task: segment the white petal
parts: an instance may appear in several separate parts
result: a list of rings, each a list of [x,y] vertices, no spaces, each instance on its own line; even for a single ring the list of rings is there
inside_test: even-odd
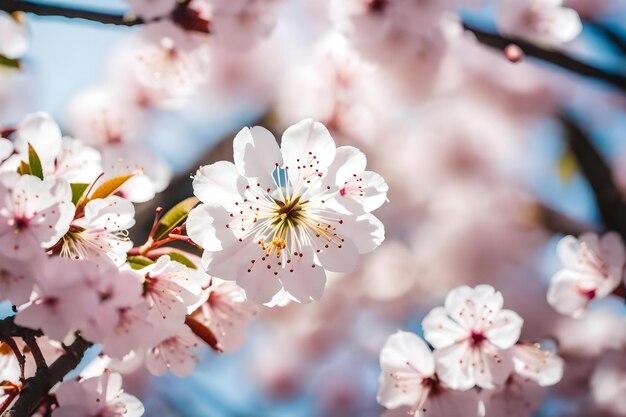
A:
[[[206,251],[218,251],[229,247],[238,240],[230,229],[226,227],[230,220],[229,214],[223,207],[217,206],[208,206],[205,204],[200,204],[189,212],[186,223],[187,233],[189,237]]]
[[[443,383],[452,389],[465,390],[472,388],[476,384],[471,366],[472,356],[472,350],[468,342],[460,342],[444,348],[435,350],[434,355],[436,363],[437,374]]]
[[[441,389],[440,391],[431,393],[424,404],[416,413],[414,417],[474,417],[478,416],[479,410],[479,398],[478,394],[475,390],[457,391],[446,389]]]
[[[568,315],[577,318],[581,316],[585,311],[591,299],[586,295],[580,291],[580,276],[572,272],[566,270],[558,273],[552,278],[547,294],[548,303],[557,311],[562,314]]]
[[[351,239],[357,246],[359,253],[363,254],[370,252],[378,247],[385,240],[385,229],[383,223],[373,215],[368,213],[355,218],[351,216],[345,219],[341,229],[341,234],[346,237]]]
[[[320,253],[316,255],[319,260],[319,264],[325,269],[333,272],[348,273],[353,271],[357,265],[359,257],[359,252],[357,247],[351,239],[344,239],[340,247],[333,245],[329,245],[329,248],[322,248]]]
[[[324,125],[310,119],[306,119],[288,128],[282,136],[281,149],[284,164],[287,169],[292,184],[297,184],[300,173],[299,167],[313,165],[313,170],[324,171],[332,162],[335,156],[335,142]]]
[[[436,349],[449,346],[467,337],[468,331],[453,320],[447,315],[446,310],[442,307],[436,307],[428,313],[428,315],[423,319],[422,324],[425,339]]]
[[[17,21],[8,14],[0,10],[0,54],[12,59],[20,58],[26,52],[28,45],[27,27],[25,23],[21,23]]]
[[[201,167],[194,176],[193,183],[194,194],[204,203],[209,205],[230,207],[237,201],[242,200],[241,196],[245,190],[247,183],[246,179],[240,175],[237,169],[233,163],[225,161],[220,161],[213,164]]]
[[[485,334],[489,341],[499,348],[504,349],[510,348],[512,346],[518,341],[523,323],[523,319],[516,313],[510,310],[502,310],[493,318],[493,322]]]
[[[292,264],[293,272],[288,268],[283,268],[280,278],[284,289],[298,301],[302,303],[307,303],[321,298],[326,284],[326,274],[324,268],[314,263],[312,255],[305,252],[303,257],[292,257]]]
[[[573,40],[581,33],[583,26],[580,18],[578,14],[575,10],[568,8],[560,8],[551,13],[552,21],[551,23],[553,35],[561,42],[569,42]]]
[[[621,268],[623,267],[626,260],[626,252],[622,238],[615,232],[608,232],[601,237],[599,243],[600,249],[600,253],[604,261],[609,265]]]
[[[251,129],[246,127],[239,132],[235,138],[233,143],[234,159],[235,164],[240,174],[246,177],[256,177],[263,183],[265,187],[274,185],[272,175],[277,167],[282,165],[282,156],[278,145],[275,138],[271,132],[261,126],[256,126]]]
[[[59,127],[53,119],[46,113],[38,112],[29,115],[22,120],[18,127],[17,134],[16,146],[22,154],[27,154],[29,142],[34,148],[44,165],[53,164],[56,157],[60,154],[62,147],[62,135]]]
[[[361,151],[354,147],[350,146],[341,146],[336,149],[335,157],[326,174],[328,181],[332,181],[332,185],[342,186],[347,181],[355,176],[360,176],[363,172],[365,170],[367,161],[365,155]]]
[[[573,268],[578,265],[578,258],[580,250],[580,243],[578,239],[574,236],[568,235],[559,240],[556,250],[561,262],[565,267],[569,267]]]

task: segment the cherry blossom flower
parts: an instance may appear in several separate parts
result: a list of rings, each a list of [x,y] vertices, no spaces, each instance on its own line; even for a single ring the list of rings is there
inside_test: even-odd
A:
[[[71,183],[85,183],[90,184],[94,182],[103,171],[101,154],[95,149],[85,145],[84,143],[77,139],[66,137],[62,141],[62,149],[55,159],[54,169],[51,174],[62,177],[67,181]]]
[[[185,377],[191,374],[199,361],[198,357],[194,351],[198,344],[198,339],[187,326],[182,326],[173,334],[167,336],[148,351],[146,359],[146,367],[154,376],[162,376],[168,371],[179,377]]]
[[[32,265],[33,265],[33,257],[29,260],[30,262],[16,260],[0,256],[0,300],[6,299],[10,301],[15,305],[20,305],[29,301],[34,285]]]
[[[566,236],[559,241],[557,249],[563,268],[552,277],[547,295],[548,303],[560,313],[579,318],[585,313],[591,301],[607,296],[619,285],[624,275],[624,264],[626,260],[626,252],[622,239],[615,232],[609,232],[600,237],[593,233],[586,233],[577,238],[570,236]]]
[[[245,290],[248,297],[258,302],[267,302],[283,288],[298,301],[305,303],[321,297],[326,281],[325,269],[337,272],[348,272],[354,269],[359,254],[373,250],[382,242],[384,229],[379,220],[369,213],[358,216],[351,214],[337,204],[335,197],[340,194],[340,186],[324,186],[326,170],[331,166],[336,154],[334,141],[324,126],[311,120],[305,120],[285,130],[280,149],[270,132],[261,127],[245,128],[234,139],[234,163],[220,162],[200,168],[193,181],[195,195],[204,203],[190,211],[186,229],[190,237],[204,248],[203,265],[210,275],[227,280],[235,280]]]
[[[523,321],[514,311],[503,309],[503,299],[502,294],[489,285],[480,285],[474,288],[462,286],[451,291],[446,298],[444,307],[435,307],[422,321],[425,338],[435,349],[434,353],[438,375],[445,384],[451,388],[465,390],[476,385],[485,389],[492,389],[506,380],[513,368],[507,352],[518,340]]]
[[[61,342],[71,330],[84,329],[89,318],[99,302],[98,295],[91,283],[100,279],[100,272],[95,264],[88,261],[74,261],[63,258],[54,257],[42,260],[35,275],[36,291],[37,295],[32,302],[18,312],[15,320],[17,324],[35,329],[42,329],[48,337]]]
[[[200,43],[196,42],[181,28],[169,21],[163,20],[158,22],[145,25],[140,32],[139,43],[136,48],[135,72],[139,82],[146,87],[157,92],[165,97],[173,99],[190,96],[196,91],[197,87],[207,81],[208,49]]]
[[[132,247],[132,243],[128,237],[127,229],[133,226],[135,222],[134,216],[135,212],[133,204],[127,200],[116,196],[110,196],[106,198],[90,200],[85,206],[83,216],[73,220],[68,232],[62,237],[61,256],[77,259],[88,259],[97,260],[104,256],[108,256],[118,266],[123,264],[126,259],[126,254]]]
[[[0,54],[11,59],[16,59],[24,55],[28,47],[28,38],[27,27],[22,15],[23,14],[10,14],[0,11]]]
[[[389,409],[396,409],[406,406],[402,411],[417,417],[427,416],[448,417],[478,416],[478,395],[474,390],[460,391],[455,391],[445,387],[438,379],[435,373],[435,360],[432,353],[425,342],[415,334],[404,332],[397,332],[388,339],[380,354],[380,362],[382,370],[380,378],[380,387],[377,398],[379,403]]]
[[[551,351],[542,350],[539,344],[524,344],[520,343],[511,348],[511,352],[514,364],[515,373],[525,378],[535,381],[538,385],[543,387],[553,385],[559,382],[563,375],[564,360]]]
[[[53,417],[97,417],[101,416],[114,417],[141,417],[144,413],[144,407],[137,398],[124,392],[122,388],[122,378],[120,374],[107,371],[100,376],[86,379],[79,381],[74,379],[63,382],[57,390],[56,395],[59,406],[52,414]]]
[[[574,40],[582,32],[582,23],[576,11],[562,6],[564,0],[503,0],[498,3],[498,11],[496,15],[496,22],[501,32],[510,35],[524,38],[548,45],[557,45]]]
[[[21,260],[35,256],[58,241],[68,229],[73,214],[74,208],[71,202],[71,191],[69,185],[62,181],[44,181],[32,175],[22,175],[7,172],[0,174],[0,200],[3,204],[0,208],[0,243],[5,249],[5,255]]]
[[[143,282],[144,296],[148,301],[150,308],[150,314],[149,319],[156,327],[174,328],[183,324],[189,307],[198,301],[201,291],[200,284],[189,267],[173,260],[169,256],[163,255],[156,262],[138,271],[145,277]]]
[[[203,298],[207,300],[196,310],[192,317],[209,328],[217,339],[220,349],[225,352],[231,352],[239,348],[244,342],[248,323],[257,315],[257,307],[246,300],[244,291],[235,282],[222,280],[212,277],[211,282]]]

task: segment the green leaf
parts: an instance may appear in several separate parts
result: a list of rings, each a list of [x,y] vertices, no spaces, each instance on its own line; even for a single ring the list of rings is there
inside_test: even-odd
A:
[[[191,269],[197,269],[197,266],[190,260],[185,256],[182,254],[178,252],[171,252],[167,254],[170,256],[170,257],[172,261],[175,261],[180,263],[190,268]]]
[[[18,59],[9,58],[5,56],[0,54],[0,67],[5,67],[15,69],[20,69],[21,67],[21,61]]]
[[[86,183],[71,183],[70,186],[71,186],[72,194],[72,202],[74,205],[78,205],[78,203],[81,199],[90,184]]]
[[[128,173],[107,180],[100,185],[92,194],[89,198],[89,200],[92,200],[100,198],[105,198],[117,191],[124,183],[135,175],[135,173]]]
[[[17,169],[17,173],[21,175],[27,175],[31,174],[31,169],[28,163],[24,162],[25,161],[20,161],[20,164],[18,168]]]
[[[154,261],[146,257],[142,256],[128,256],[127,258],[127,262],[128,262],[132,269],[137,270],[141,269],[152,264],[154,264]]]
[[[190,197],[180,202],[173,207],[162,217],[157,226],[153,239],[157,241],[167,237],[172,230],[184,222],[192,208],[193,208],[198,204],[199,200],[195,197]]]
[[[42,165],[39,157],[33,146],[29,142],[28,147],[28,152],[29,162],[31,174],[43,180],[44,178]]]

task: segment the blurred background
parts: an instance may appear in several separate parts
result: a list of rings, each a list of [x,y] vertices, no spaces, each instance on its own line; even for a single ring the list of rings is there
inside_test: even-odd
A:
[[[416,32],[415,38],[373,48],[374,41],[355,36],[365,23],[358,22],[345,31],[333,1],[278,0],[272,2],[271,28],[244,47],[221,45],[219,36],[210,42],[209,60],[198,71],[207,76],[182,97],[140,100],[132,66],[133,54],[141,50],[142,26],[126,27],[60,17],[26,15],[30,46],[21,60],[22,70],[0,69],[0,124],[13,125],[31,111],[49,111],[67,134],[100,144],[93,128],[114,113],[121,146],[138,146],[131,151],[154,181],[157,198],[138,206],[138,223],[132,233],[138,243],[145,239],[156,205],[169,206],[192,193],[189,176],[199,165],[232,157],[231,140],[240,128],[260,123],[280,135],[284,128],[308,116],[326,123],[338,143],[358,146],[368,157],[368,168],[381,173],[390,185],[389,202],[377,213],[385,225],[387,238],[381,248],[363,259],[358,271],[348,276],[334,276],[319,303],[263,309],[249,329],[246,343],[236,352],[222,355],[206,352],[191,378],[152,378],[143,373],[126,377],[124,386],[143,400],[149,416],[295,416],[310,417],[379,416],[383,410],[375,403],[379,371],[378,354],[387,336],[401,328],[419,333],[421,318],[456,285],[490,283],[504,294],[506,307],[516,310],[525,320],[522,340],[555,340],[567,362],[565,380],[550,391],[538,416],[579,416],[604,415],[594,400],[590,379],[603,351],[624,348],[626,324],[623,298],[609,297],[594,304],[587,318],[577,321],[559,315],[545,302],[548,278],[559,268],[554,245],[563,234],[604,228],[588,178],[581,172],[579,157],[568,146],[571,134],[583,134],[607,160],[617,187],[626,188],[626,86],[621,77],[626,76],[626,3],[618,0],[567,0],[565,4],[579,11],[584,31],[573,41],[555,48],[618,78],[614,83],[580,75],[545,60],[526,57],[516,64],[506,59],[502,50],[484,45],[457,25],[440,31],[445,41]],[[481,30],[496,34],[496,6],[488,4],[472,9],[459,9],[458,19]],[[67,0],[45,3],[124,14],[129,8],[123,0]],[[406,27],[421,26],[416,16]]]

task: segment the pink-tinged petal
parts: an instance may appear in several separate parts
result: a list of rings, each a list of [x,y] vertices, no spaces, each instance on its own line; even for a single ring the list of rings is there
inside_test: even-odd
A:
[[[491,324],[485,333],[487,339],[496,346],[502,349],[507,349],[513,346],[519,339],[523,323],[523,319],[518,314],[511,310],[502,310],[494,316]]]
[[[326,170],[330,165],[334,159],[336,150],[335,143],[328,130],[323,124],[314,121],[310,119],[306,119],[288,128],[282,136],[281,149],[284,165],[289,175],[290,180],[292,184],[297,184],[304,172],[313,172]]]
[[[589,291],[582,290],[580,275],[566,270],[557,273],[552,279],[547,294],[548,303],[557,311],[562,314],[576,318],[581,317],[586,310],[590,301],[595,297],[594,289],[590,287]]]
[[[447,386],[453,389],[464,390],[472,388],[475,384],[475,379],[473,373],[473,369],[471,365],[472,357],[472,349],[468,342],[460,342],[441,349],[435,349],[434,354],[437,374],[441,381]]]
[[[293,298],[302,303],[308,303],[321,298],[326,284],[326,271],[319,265],[315,264],[311,253],[304,253],[304,257],[294,257],[291,266],[283,269],[280,278],[284,288]]]
[[[626,259],[626,252],[622,238],[615,232],[608,232],[601,237],[599,243],[601,255],[606,264],[618,268],[622,268]]]
[[[552,20],[551,18],[552,31],[556,38],[562,42],[569,42],[573,40],[581,33],[583,26],[579,15],[575,10],[568,8],[559,8],[551,14]]]
[[[580,242],[576,237],[568,235],[564,237],[558,242],[556,250],[561,262],[564,267],[572,268],[576,268],[578,265],[578,258],[580,250]]]
[[[474,323],[472,317],[475,313],[475,307],[472,298],[474,295],[474,289],[466,285],[460,286],[450,291],[446,297],[444,307],[447,314],[454,320],[467,329],[470,330]]]
[[[241,242],[237,241],[221,250],[213,252],[208,251],[204,251],[202,259],[202,264],[208,274],[225,280],[234,281],[243,278],[242,272],[245,272],[258,261],[259,261],[263,253],[257,242],[252,239],[248,239]]]
[[[344,221],[341,230],[343,236],[352,240],[357,246],[359,253],[364,254],[372,251],[382,244],[385,238],[385,229],[383,223],[373,215],[368,213],[357,217],[347,217]]]
[[[541,386],[549,386],[554,385],[562,379],[564,367],[564,360],[552,352],[544,351],[536,344],[517,344],[511,349],[511,353],[516,373],[525,378],[531,379],[536,382]]]
[[[14,149],[13,143],[10,140],[0,137],[0,162],[1,162],[7,159],[13,153]]]
[[[423,319],[422,324],[425,339],[436,349],[443,348],[454,344],[464,339],[468,336],[468,330],[463,327],[449,317],[443,307],[436,307],[429,312],[427,316]]]
[[[479,414],[479,395],[475,390],[457,391],[441,388],[437,391],[431,392],[423,405],[415,412],[415,417],[477,417]]]
[[[27,23],[21,20],[19,21],[9,14],[2,11],[0,11],[0,54],[8,58],[15,59],[19,58],[26,53],[28,45],[28,29],[26,24]]]
[[[237,169],[233,163],[225,161],[220,161],[213,164],[201,167],[194,176],[193,183],[194,194],[204,203],[208,205],[230,207],[240,200],[247,184],[246,179],[240,175]]]
[[[236,166],[240,174],[246,177],[256,177],[265,186],[274,186],[274,181],[272,176],[276,168],[282,165],[282,156],[278,145],[275,138],[271,132],[264,128],[259,126],[251,128],[244,128],[238,133],[233,142],[234,160]]]
[[[330,185],[335,185],[340,187],[356,176],[361,176],[366,167],[367,160],[363,152],[352,146],[341,146],[336,149],[335,157],[326,174],[326,178]]]
[[[229,247],[238,241],[231,229],[225,226],[231,221],[229,214],[223,207],[217,206],[209,206],[205,204],[200,204],[189,212],[186,224],[187,233],[189,237],[206,251],[218,251]]]
[[[364,196],[362,200],[363,207],[366,212],[370,212],[375,210],[381,206],[387,199],[388,185],[381,175],[372,171],[366,171],[361,174]]]
[[[497,347],[486,342],[478,349],[473,349],[471,366],[472,366],[476,385],[481,388],[486,389],[492,389],[503,384],[510,375],[513,370],[513,364],[508,351],[498,349]]]
[[[21,122],[18,127],[17,133],[16,148],[23,154],[27,154],[29,142],[33,147],[42,161],[43,165],[53,164],[56,157],[60,154],[62,147],[62,137],[60,128],[52,118],[46,113],[42,112],[38,112],[26,116]]]
[[[329,248],[321,248],[319,253],[316,255],[319,260],[319,264],[323,266],[324,269],[334,272],[347,273],[351,272],[356,268],[359,257],[359,252],[357,247],[351,239],[344,239],[340,246],[334,245],[329,245]]]
[[[397,408],[401,406],[415,406],[423,402],[424,398],[428,393],[423,382],[434,374],[435,365],[432,353],[424,341],[418,336],[412,333],[404,332],[397,332],[389,337],[380,354],[380,362],[381,368],[380,385],[377,397],[377,401],[386,408]]]
[[[530,417],[540,406],[543,398],[544,392],[534,381],[519,377],[514,376],[508,380],[504,386],[495,390],[486,390],[481,392],[485,410],[484,417]]]

